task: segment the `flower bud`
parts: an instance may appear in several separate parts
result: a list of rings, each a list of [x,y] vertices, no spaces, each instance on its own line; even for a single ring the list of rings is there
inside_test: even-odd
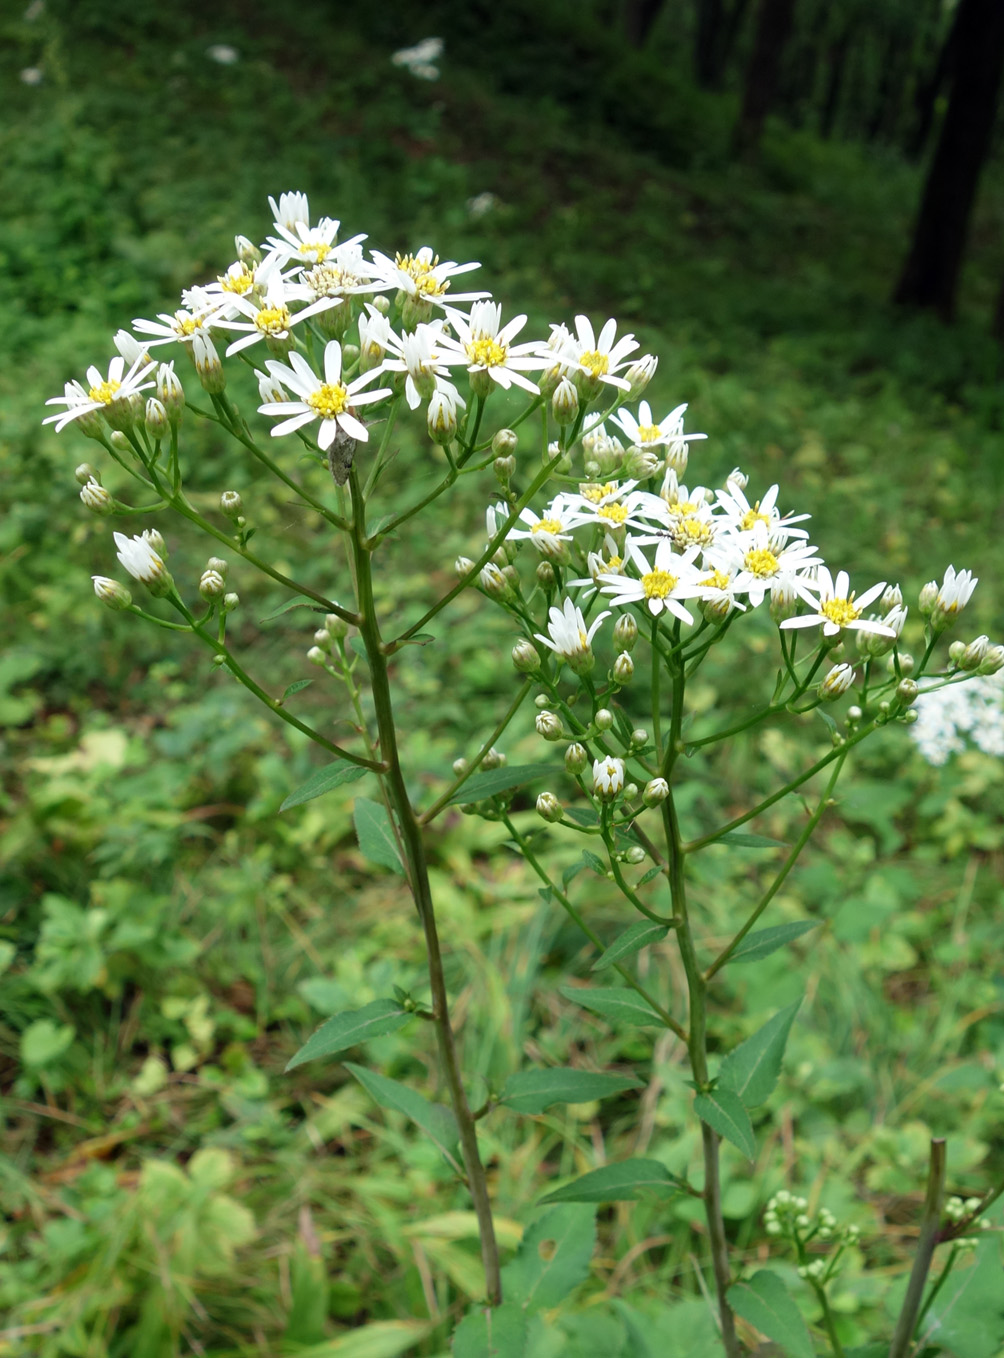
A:
[[[173,582],[165,564],[166,552],[162,536],[155,530],[146,530],[142,535],[129,538],[118,532],[113,534],[119,561],[134,579],[145,585],[155,597],[165,597],[173,588]]]
[[[348,623],[338,615],[333,613],[326,615],[325,619],[324,628],[330,638],[334,641],[344,639],[348,631]]]
[[[902,675],[911,675],[916,667],[915,659],[911,654],[901,651],[894,655],[889,655],[886,661],[886,667],[890,673],[895,674],[897,670],[898,661],[898,672]]]
[[[488,596],[500,600],[512,598],[512,591],[510,585],[503,573],[494,563],[490,562],[484,566],[479,575],[480,586]]]
[[[551,700],[547,694],[543,693],[538,693],[534,699],[534,705],[539,711],[549,707]]]
[[[937,601],[939,589],[937,581],[930,581],[920,590],[919,601],[919,610],[922,616],[929,617],[933,611]]]
[[[689,451],[687,443],[682,439],[675,439],[667,445],[665,451],[665,464],[668,469],[672,470],[681,478],[685,475],[689,459]]]
[[[518,444],[518,435],[511,429],[505,428],[497,431],[492,440],[491,447],[494,457],[503,457],[515,455]]]
[[[613,666],[613,676],[617,683],[623,685],[628,683],[632,680],[634,673],[634,662],[629,652],[622,652],[617,657]]]
[[[561,804],[556,796],[550,792],[543,792],[536,798],[536,811],[544,820],[550,823],[557,823],[562,819],[563,811]]]
[[[122,454],[128,454],[132,452],[132,448],[128,440],[123,432],[119,430],[114,430],[108,437],[109,444],[118,452]]]
[[[132,597],[128,589],[117,581],[106,577],[96,575],[92,577],[95,594],[99,600],[112,610],[119,611],[129,608],[132,603]]]
[[[213,601],[221,597],[225,592],[225,576],[217,570],[207,566],[200,579],[199,590],[201,597],[207,601]]]
[[[564,734],[561,719],[557,714],[549,710],[540,711],[535,720],[535,729],[544,739],[552,742],[561,740]]]
[[[312,646],[307,652],[307,660],[314,664],[322,667],[326,665],[328,657],[324,651],[318,646]]]
[[[427,414],[427,428],[430,439],[439,446],[446,446],[456,438],[458,427],[456,404],[447,391],[435,390],[429,402]]]
[[[564,758],[565,768],[570,775],[576,776],[584,770],[588,761],[588,754],[584,746],[576,741],[567,747]]]
[[[495,457],[493,465],[494,473],[501,486],[508,487],[516,469],[516,459],[511,455]]]
[[[566,376],[561,379],[556,388],[552,397],[552,409],[557,423],[563,428],[572,424],[578,415],[580,403],[578,393],[572,381]]]
[[[960,640],[953,641],[949,648],[949,659],[953,666],[958,667],[960,664],[966,648],[966,644]]]
[[[988,647],[978,669],[977,673],[981,675],[992,675],[1004,668],[1004,645],[994,645]]]
[[[650,449],[633,446],[624,451],[620,465],[620,473],[625,477],[638,480],[648,479],[656,475],[662,467],[661,461]]]
[[[166,560],[168,556],[165,540],[159,530],[152,528],[143,530],[142,537],[157,554],[162,560]]]
[[[772,584],[769,609],[772,620],[778,624],[794,616],[797,611],[798,603],[798,598],[791,584],[783,580],[779,580]]]
[[[526,674],[533,673],[541,667],[541,657],[535,646],[528,640],[524,638],[515,644],[512,650],[512,662],[517,671]]]
[[[454,567],[455,574],[462,579],[468,576],[473,571],[474,563],[471,559],[464,556],[460,556],[455,560]]]
[[[626,862],[636,866],[646,861],[647,855],[644,849],[639,845],[632,845],[626,852],[624,856]]]
[[[220,357],[211,339],[197,332],[192,339],[192,356],[200,382],[204,390],[211,395],[217,395],[224,392],[226,381]]]
[[[897,686],[896,691],[896,696],[904,706],[909,706],[915,702],[919,693],[919,686],[916,681],[911,678],[903,678]]]
[[[903,605],[903,596],[901,587],[897,584],[887,586],[880,598],[878,607],[881,613],[885,614]]]
[[[103,407],[102,413],[110,429],[121,433],[130,430],[141,416],[144,408],[144,402],[142,396],[137,392],[127,397],[113,399],[110,404]]]
[[[113,500],[108,491],[95,480],[91,480],[84,484],[79,493],[81,501],[88,510],[99,516],[106,516],[112,513],[114,509]]]
[[[635,646],[638,636],[638,628],[635,619],[629,614],[624,613],[618,619],[613,630],[613,638],[615,643],[621,651],[630,652]]]
[[[222,609],[225,614],[234,611],[240,604],[239,595],[235,592],[229,592],[224,595],[222,602]]]
[[[649,781],[644,790],[642,796],[644,805],[651,808],[661,804],[668,796],[670,791],[668,782],[663,777],[658,777]]]
[[[848,691],[854,683],[855,675],[853,665],[842,663],[831,668],[819,685],[819,695],[825,700],[836,700]]]
[[[919,718],[919,712],[914,708],[910,708],[902,715],[901,719],[903,723],[908,725],[916,723]]]
[[[242,498],[238,491],[226,490],[220,496],[219,507],[224,516],[235,522],[243,513],[244,508]]]
[[[603,731],[609,730],[614,725],[614,718],[613,714],[609,709],[601,708],[596,713],[594,719],[595,725],[598,730]]]
[[[860,722],[863,716],[863,709],[857,705],[852,705],[847,709],[846,720],[848,725],[854,725]]]
[[[643,728],[635,728],[631,733],[631,746],[641,748],[648,742],[649,734],[647,730]]]
[[[502,568],[502,574],[510,589],[513,595],[519,595],[521,583],[518,570],[513,565],[508,565]]]
[[[385,294],[378,294],[370,301],[369,305],[373,306],[378,312],[384,316],[388,315],[391,308],[391,301]]]
[[[331,638],[325,629],[319,629],[314,632],[313,638],[314,643],[326,651],[330,650],[331,642]]]
[[[636,400],[644,393],[656,371],[659,361],[657,357],[651,355],[647,355],[631,364],[623,375],[625,380],[630,384],[629,399]]]
[[[149,397],[146,402],[144,420],[148,432],[156,441],[162,438],[169,432],[170,426],[166,408],[160,400],[154,397]]]
[[[726,489],[733,489],[744,491],[748,485],[749,479],[747,474],[743,472],[740,468],[736,467],[729,474],[726,480],[725,485]]]
[[[462,756],[453,761],[452,770],[455,776],[459,778],[465,774],[469,767],[469,763],[467,759]]]
[[[261,253],[251,240],[245,236],[239,234],[234,237],[236,255],[237,259],[251,268],[261,261]]]
[[[541,561],[536,568],[536,579],[538,583],[545,591],[553,589],[556,583],[556,577],[553,567],[549,561]]]
[[[78,465],[74,473],[74,477],[78,484],[82,486],[86,485],[89,481],[93,481],[100,485],[101,478],[96,469],[91,466],[91,464],[85,462]]]
[[[989,637],[983,634],[965,646],[958,663],[960,669],[971,672],[979,669],[989,647]]]
[[[482,761],[482,768],[487,771],[506,766],[507,761],[507,756],[503,753],[492,746],[485,755]]]
[[[593,792],[604,800],[611,800],[623,790],[625,778],[624,762],[618,758],[609,756],[593,761]]]

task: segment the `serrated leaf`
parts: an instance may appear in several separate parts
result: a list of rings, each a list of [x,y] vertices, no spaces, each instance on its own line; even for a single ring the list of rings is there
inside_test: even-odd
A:
[[[509,1076],[498,1102],[516,1112],[527,1114],[540,1114],[555,1103],[582,1103],[611,1096],[629,1089],[642,1087],[642,1082],[633,1076],[613,1075],[570,1068],[553,1068],[516,1072]]]
[[[726,1056],[722,1063],[719,1074],[720,1087],[731,1090],[739,1096],[746,1107],[751,1108],[765,1102],[775,1088],[780,1072],[785,1048],[793,1021],[801,1003],[800,999],[793,1004],[778,1012],[755,1034]]]
[[[505,1302],[497,1307],[478,1307],[463,1320],[453,1336],[452,1347],[453,1358],[523,1358],[527,1340],[527,1315],[521,1306],[514,1302]]]
[[[450,800],[448,805],[473,802],[511,790],[534,780],[555,775],[555,767],[550,764],[537,763],[518,766],[507,766],[474,774]]]
[[[778,949],[819,926],[820,921],[804,920],[775,926],[751,933],[744,938],[729,958],[729,963],[757,961],[768,956]]]
[[[976,1261],[969,1267],[955,1267],[947,1282],[938,1294],[922,1324],[918,1350],[929,1342],[944,1346],[956,1358],[996,1358],[1004,1344],[1004,1288],[997,1240],[987,1240],[978,1248]]]
[[[260,623],[268,622],[295,608],[305,607],[317,612],[323,611],[318,605],[311,600],[301,597],[293,597],[260,619]]]
[[[521,1304],[526,1312],[554,1307],[587,1277],[595,1242],[595,1207],[567,1204],[550,1209],[527,1231],[515,1256],[502,1271],[503,1296]]]
[[[814,1358],[815,1350],[804,1320],[796,1304],[789,1294],[781,1278],[770,1270],[760,1270],[750,1279],[734,1285],[728,1290],[727,1299],[733,1310],[783,1349],[788,1358]]]
[[[302,691],[313,683],[313,679],[301,679],[290,684],[284,691],[280,700],[280,704],[284,702],[289,697],[297,693]]]
[[[644,947],[662,940],[669,932],[668,926],[661,925],[647,919],[643,919],[630,926],[606,949],[592,966],[593,971],[602,970],[632,955]]]
[[[784,848],[788,846],[782,841],[752,833],[735,830],[729,832],[714,842],[731,847],[742,848]]]
[[[595,987],[591,988],[568,986],[562,986],[559,993],[581,1006],[615,1022],[631,1023],[642,1026],[664,1026],[662,1018],[635,991],[626,987]]]
[[[413,1017],[412,1013],[403,1009],[400,1004],[388,999],[379,999],[358,1010],[344,1012],[328,1019],[294,1055],[285,1068],[288,1071],[308,1061],[340,1052],[371,1038],[392,1032],[404,1026]]]
[[[405,872],[388,812],[383,805],[366,798],[357,797],[354,804],[353,816],[359,847],[365,858],[372,863],[389,868],[403,876]]]
[[[454,1153],[459,1139],[459,1132],[453,1112],[443,1105],[430,1102],[420,1094],[404,1084],[351,1062],[344,1062],[345,1066],[380,1106],[403,1113],[425,1132],[456,1169],[459,1174],[463,1172]]]
[[[636,1201],[644,1192],[653,1192],[662,1196],[668,1196],[679,1191],[684,1184],[657,1160],[638,1158],[604,1166],[583,1176],[544,1197],[541,1203],[572,1202],[600,1203],[616,1201]]]
[[[297,806],[324,794],[338,786],[354,781],[365,775],[366,769],[343,760],[339,760],[316,771],[298,788],[286,797],[280,807],[280,812]]]
[[[706,1094],[698,1094],[695,1099],[694,1110],[700,1118],[739,1149],[748,1159],[753,1160],[755,1156],[755,1142],[750,1118],[739,1096],[732,1090],[718,1088]]]

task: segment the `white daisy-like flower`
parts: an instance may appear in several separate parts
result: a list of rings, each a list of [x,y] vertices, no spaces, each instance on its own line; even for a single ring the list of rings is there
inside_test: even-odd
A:
[[[625,765],[622,759],[612,756],[607,756],[593,762],[593,791],[602,798],[606,799],[614,797],[622,791],[625,781]]]
[[[822,564],[816,549],[808,544],[779,542],[770,535],[765,524],[758,522],[750,532],[739,534],[725,541],[719,541],[706,550],[707,564],[734,577],[733,592],[747,594],[752,607],[759,607],[767,593],[776,585],[783,585],[815,608],[818,602],[812,580],[805,575],[809,568]]]
[[[701,596],[702,587],[699,582],[699,573],[693,562],[699,551],[696,547],[681,555],[675,553],[668,538],[658,543],[652,565],[634,540],[627,541],[625,559],[640,573],[636,576],[606,573],[597,577],[603,593],[616,605],[644,602],[654,617],[666,610],[681,621],[692,625],[693,617],[679,600]]]
[[[612,420],[620,427],[631,446],[641,448],[661,447],[672,441],[681,440],[685,443],[706,438],[704,433],[683,433],[683,416],[687,408],[687,403],[680,404],[662,420],[657,422],[653,419],[650,404],[646,401],[640,401],[637,419],[628,409],[621,409],[612,416]]]
[[[295,312],[291,312],[289,302],[303,299],[303,289],[298,285],[291,285],[277,272],[270,272],[264,297],[257,299],[251,296],[234,297],[234,306],[246,320],[226,320],[218,317],[216,323],[222,328],[247,332],[228,346],[226,353],[228,357],[247,348],[261,340],[283,343],[289,339],[292,327],[340,302],[334,298],[321,298]]]
[[[583,483],[578,494],[564,494],[563,501],[578,519],[576,526],[595,524],[614,531],[628,527],[643,529],[648,526],[644,518],[645,493],[635,490],[638,482],[631,480],[625,482]]]
[[[310,221],[309,200],[305,193],[294,191],[281,194],[278,203],[270,195],[268,200],[273,214],[275,228],[293,230],[297,224],[307,225]]]
[[[313,302],[322,297],[342,298],[380,291],[389,287],[388,283],[365,258],[357,240],[353,239],[333,248],[323,261],[301,271],[297,280],[307,291],[306,301]]]
[[[378,251],[372,251],[372,259],[378,270],[388,282],[414,300],[439,305],[480,299],[490,295],[483,291],[465,294],[449,293],[454,277],[481,267],[479,262],[458,263],[454,261],[440,261],[430,246],[423,246],[413,254],[397,254],[393,260]]]
[[[630,382],[616,374],[627,365],[629,357],[639,346],[631,333],[616,340],[617,322],[612,318],[607,320],[597,336],[589,319],[581,314],[575,318],[576,333],[569,351],[576,369],[597,385],[601,383],[612,385],[626,391],[630,391]]]
[[[594,659],[591,648],[592,638],[610,612],[606,610],[597,616],[588,629],[581,610],[567,597],[560,608],[555,606],[549,608],[548,635],[535,634],[536,639],[553,651],[577,673],[585,673],[592,668]]]
[[[785,538],[808,538],[808,532],[791,526],[811,518],[808,514],[793,514],[781,515],[776,505],[779,488],[778,484],[772,485],[761,499],[750,502],[737,479],[729,478],[724,489],[716,492],[718,510],[732,532],[749,532],[757,522],[765,524],[773,536],[783,534]]]
[[[822,625],[824,636],[836,636],[844,629],[862,631],[895,638],[896,634],[893,628],[880,621],[862,616],[864,609],[881,595],[886,585],[885,580],[872,587],[856,599],[854,591],[849,591],[849,574],[840,570],[835,581],[826,567],[820,564],[816,569],[815,589],[819,592],[815,613],[787,618],[778,625],[783,629],[797,629]]]
[[[513,527],[507,535],[507,540],[529,540],[543,556],[557,560],[566,560],[568,553],[567,543],[572,540],[572,530],[575,525],[575,516],[558,496],[545,510],[543,515],[539,516],[529,507],[524,508],[519,515],[519,521],[528,526],[524,528]]]
[[[157,365],[144,354],[139,355],[126,372],[125,361],[121,354],[111,360],[106,378],[96,366],[89,367],[86,374],[87,387],[76,381],[65,383],[63,397],[49,398],[46,405],[61,405],[67,407],[63,411],[45,418],[43,424],[52,423],[57,434],[71,422],[96,413],[115,415],[116,410],[125,410],[126,403],[143,391],[154,386],[154,379],[144,381]]]
[[[408,407],[415,410],[423,399],[428,400],[436,389],[438,379],[448,378],[452,352],[443,345],[442,320],[437,320],[428,324],[422,323],[413,331],[398,336],[388,329],[385,339],[385,346],[394,355],[383,360],[383,371],[389,373],[406,373],[405,394]]]
[[[440,378],[429,401],[427,412],[427,428],[433,440],[442,446],[456,438],[458,428],[458,410],[466,410],[466,403],[453,384]]]
[[[215,302],[203,300],[202,309],[180,308],[172,314],[159,313],[154,321],[138,318],[133,320],[134,329],[146,338],[143,342],[150,348],[168,343],[177,342],[190,345],[195,333],[206,333],[215,322],[218,307]],[[192,297],[192,290],[188,295]]]
[[[964,609],[972,595],[978,582],[978,577],[974,577],[969,570],[956,571],[950,564],[946,570],[943,583],[938,590],[932,617],[936,624],[945,625]]]
[[[388,318],[371,303],[367,303],[365,312],[360,315],[358,321],[358,331],[361,371],[382,363],[387,350],[397,338],[391,328]]]
[[[243,260],[236,260],[214,282],[199,288],[187,290],[183,293],[183,299],[189,311],[201,314],[213,313],[218,317],[231,319],[240,313],[234,305],[234,298],[247,297],[262,291],[266,284],[269,270],[264,263],[248,263]]]
[[[138,535],[131,538],[115,531],[113,538],[116,545],[118,559],[121,564],[135,580],[148,586],[161,585],[170,580],[165,562],[162,557],[155,549],[147,537]]]
[[[450,322],[456,331],[456,338],[443,335],[442,340],[443,361],[451,365],[465,365],[472,378],[472,384],[476,385],[480,374],[482,382],[489,380],[506,390],[514,384],[535,395],[540,391],[536,384],[524,376],[523,372],[542,369],[546,363],[536,342],[513,344],[513,339],[527,322],[527,315],[516,316],[505,325],[501,326],[501,305],[490,301],[477,301],[472,306],[469,319],[451,308],[448,312]]]
[[[746,607],[736,597],[734,580],[729,574],[715,568],[706,574],[700,574],[698,580],[701,590],[698,600],[702,614],[708,621],[715,622],[722,621],[734,608],[744,612]]]
[[[392,395],[391,389],[363,390],[380,373],[374,370],[346,384],[341,379],[342,355],[341,344],[333,340],[326,345],[324,353],[324,380],[318,377],[302,355],[294,352],[289,355],[289,367],[270,359],[265,366],[273,378],[302,399],[266,403],[259,407],[260,414],[287,417],[270,431],[275,437],[296,431],[317,419],[321,422],[317,437],[318,446],[325,450],[331,446],[340,430],[347,436],[360,441],[368,441],[368,430],[354,412],[354,407],[378,401]]]
[[[540,348],[541,356],[545,358],[544,370],[540,382],[541,389],[549,394],[556,390],[563,379],[573,376],[577,369],[577,363],[574,355],[576,344],[575,338],[564,324],[552,324],[550,326],[551,336]]]

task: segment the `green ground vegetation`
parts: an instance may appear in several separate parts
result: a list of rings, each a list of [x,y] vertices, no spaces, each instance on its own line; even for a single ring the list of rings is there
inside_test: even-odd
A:
[[[424,996],[420,933],[399,879],[362,861],[340,793],[279,814],[280,803],[318,761],[188,646],[99,608],[87,577],[112,565],[109,525],[80,510],[71,471],[89,452],[78,435],[41,430],[42,401],[109,353],[114,329],[173,306],[179,289],[230,262],[233,233],[265,234],[268,194],[296,188],[382,249],[435,245],[444,258],[483,260],[486,287],[534,323],[615,315],[661,357],[652,404],[690,402],[690,424],[710,435],[693,464],[714,485],[738,462],[807,511],[826,559],[915,591],[948,560],[983,577],[963,632],[1002,634],[1002,352],[986,336],[999,262],[1004,197],[991,182],[980,202],[959,322],[953,329],[888,308],[920,179],[894,156],[772,127],[755,168],[726,160],[734,100],[692,93],[668,31],[647,54],[597,53],[598,35],[544,23],[529,66],[461,24],[433,84],[390,66],[390,51],[427,34],[418,9],[354,20],[324,6],[267,3],[246,20],[238,7],[51,4],[33,19],[3,17],[0,276],[0,577],[6,633],[0,661],[0,1202],[0,1353],[105,1358],[206,1354],[439,1355],[481,1281],[473,1217],[443,1157],[399,1117],[380,1113],[339,1063],[283,1068],[321,1018],[400,988]],[[975,752],[933,771],[899,730],[879,737],[856,762],[819,839],[777,899],[770,923],[813,917],[820,926],[759,966],[734,969],[735,1007],[712,1016],[723,1051],[804,992],[756,1171],[725,1147],[725,1216],[746,1259],[767,1260],[762,1205],[785,1186],[862,1228],[833,1300],[844,1344],[862,1344],[888,1328],[889,1282],[909,1265],[930,1133],[948,1136],[950,1189],[970,1195],[1003,1173],[1004,995],[999,957],[1003,766]],[[607,1160],[650,1154],[679,1174],[695,1159],[695,1131],[680,1044],[585,1015],[556,989],[596,960],[504,846],[505,831],[456,814],[443,820],[433,843],[434,872],[467,1071],[486,1093],[522,1061],[643,1069],[647,1090],[526,1118],[499,1111],[483,1126],[503,1244],[511,1250],[544,1191]],[[683,1196],[601,1209],[598,1246],[571,1306],[536,1334],[534,1357],[711,1351],[699,1203]],[[432,786],[489,731],[509,693],[507,632],[472,594],[438,620],[450,642],[407,651],[396,673],[411,765]],[[321,535],[226,444],[203,437],[192,492],[210,507],[225,486],[242,490],[276,558],[327,590],[339,579]],[[819,731],[781,725],[694,766],[683,809],[700,827],[794,770]],[[410,615],[482,538],[489,483],[474,487],[428,558],[420,526],[390,547],[382,604]],[[763,853],[716,848],[702,858],[695,898],[710,937],[723,937],[765,870]],[[252,659],[269,688],[308,677],[309,629],[295,610],[266,623]],[[430,1090],[433,1047],[409,1030],[372,1040],[363,1053],[373,1067]],[[625,925],[598,876],[575,879],[596,930],[612,939]],[[748,671],[702,671],[704,709],[748,702]],[[250,640],[283,596],[237,579]],[[430,472],[430,448],[402,446],[398,493]],[[756,828],[784,840],[803,812],[784,802]],[[197,574],[199,545],[174,534],[172,569]],[[317,683],[296,701],[332,730],[330,702]],[[512,760],[548,757],[526,725],[507,750]],[[999,1335],[955,1349],[960,1358],[995,1358]],[[210,43],[232,43],[241,60],[225,67],[206,57]]]

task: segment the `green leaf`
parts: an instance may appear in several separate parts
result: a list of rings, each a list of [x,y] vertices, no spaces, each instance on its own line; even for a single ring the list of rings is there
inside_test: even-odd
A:
[[[639,880],[638,885],[644,885],[653,880],[663,872],[662,868],[657,865],[647,870]]]
[[[313,683],[313,679],[301,679],[288,685],[279,701],[283,704],[287,698],[302,691]]]
[[[669,927],[644,919],[630,926],[607,948],[593,965],[592,970],[597,971],[608,967],[632,955],[644,947],[662,940],[669,932]]]
[[[778,1012],[755,1034],[726,1056],[722,1063],[719,1074],[720,1086],[736,1093],[748,1109],[764,1103],[776,1086],[789,1033],[796,1014],[801,1003],[800,999],[793,1004]]]
[[[731,1090],[718,1088],[706,1094],[698,1094],[695,1099],[694,1110],[700,1118],[733,1144],[752,1161],[755,1156],[755,1142],[750,1118],[739,1096]]]
[[[371,1038],[395,1031],[409,1022],[413,1015],[391,999],[379,999],[358,1010],[343,1012],[327,1020],[292,1057],[285,1069],[290,1070],[309,1061],[345,1050]]]
[[[453,1358],[523,1358],[527,1340],[527,1315],[518,1303],[509,1301],[495,1308],[481,1306],[472,1311],[461,1323],[455,1332],[452,1343]]]
[[[356,797],[353,815],[360,851],[372,863],[389,868],[404,876],[404,871],[389,814],[383,805],[365,798]]]
[[[311,600],[301,597],[293,597],[260,619],[260,623],[265,623],[293,609],[300,607],[307,607],[316,612],[324,612],[321,608]]]
[[[783,848],[788,847],[785,842],[753,833],[742,832],[737,830],[729,832],[714,842],[731,847],[744,848]]]
[[[565,812],[566,819],[570,820],[583,827],[591,827],[599,824],[599,818],[597,813],[593,808],[575,807],[568,807]]]
[[[593,852],[588,850],[584,850],[582,856],[584,862],[598,875],[605,877],[608,871],[608,865],[598,855]]]
[[[57,1025],[49,1019],[39,1019],[30,1024],[21,1035],[20,1045],[21,1061],[28,1067],[41,1068],[51,1064],[59,1059],[72,1044],[76,1035],[76,1029],[71,1025]]]
[[[789,1358],[814,1358],[815,1350],[802,1315],[779,1276],[768,1270],[760,1270],[749,1280],[734,1285],[728,1290],[727,1298],[734,1311],[779,1345]]]
[[[542,1113],[555,1103],[582,1103],[606,1097],[643,1085],[635,1076],[612,1075],[571,1068],[552,1068],[517,1072],[509,1076],[498,1102],[519,1113],[530,1114]]]
[[[443,1105],[432,1103],[404,1084],[350,1062],[344,1062],[345,1066],[381,1107],[398,1111],[404,1114],[419,1126],[442,1152],[459,1173],[463,1172],[453,1151],[459,1140],[459,1131],[452,1111]]]
[[[312,1346],[295,1349],[296,1358],[395,1358],[416,1346],[432,1327],[426,1322],[407,1320],[375,1321],[353,1329],[348,1333]]]
[[[502,1272],[503,1295],[513,1302],[519,1302],[527,1312],[554,1307],[588,1276],[596,1236],[595,1207],[567,1204],[550,1209],[525,1233],[518,1252]]]
[[[668,1196],[679,1191],[683,1186],[683,1181],[673,1175],[657,1160],[638,1158],[603,1166],[552,1192],[542,1199],[542,1204],[561,1202],[602,1203],[616,1201],[636,1201],[644,1192],[653,1192],[661,1196]]]
[[[930,1343],[944,1347],[956,1358],[996,1358],[1004,1344],[1004,1290],[998,1244],[996,1240],[988,1240],[979,1246],[975,1262],[969,1267],[956,1265],[943,1288],[939,1292],[922,1324],[918,1351]]]
[[[560,993],[577,1004],[616,1023],[631,1023],[643,1026],[664,1026],[662,1019],[640,995],[626,987],[589,988],[569,986],[561,986]]]
[[[729,962],[751,962],[761,960],[788,943],[818,927],[820,922],[813,920],[804,920],[779,925],[751,933],[743,939],[729,958]]]
[[[555,776],[555,765],[538,763],[516,766],[506,766],[474,774],[450,800],[449,805],[473,802],[511,790],[536,779]]]
[[[343,760],[339,760],[316,771],[300,787],[286,797],[280,807],[280,811],[292,808],[320,796],[336,787],[357,780],[363,776],[368,770]]]

